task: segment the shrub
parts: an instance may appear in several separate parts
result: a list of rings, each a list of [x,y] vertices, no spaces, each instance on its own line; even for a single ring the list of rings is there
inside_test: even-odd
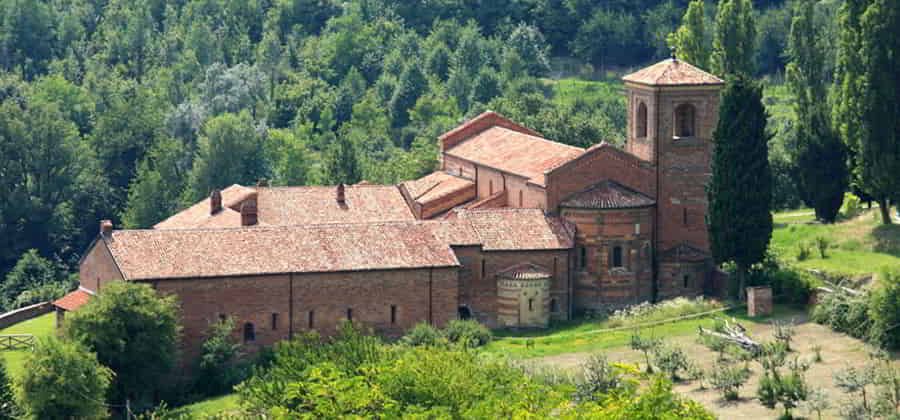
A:
[[[747,285],[752,286],[758,286],[767,285],[772,287],[774,301],[778,303],[791,304],[807,304],[811,292],[821,281],[807,272],[798,270],[786,264],[782,264],[774,255],[769,254],[762,263],[754,266],[749,273]]]
[[[202,344],[195,385],[195,389],[205,396],[218,395],[230,391],[232,387],[243,380],[247,373],[246,366],[238,362],[242,345],[233,338],[232,333],[235,329],[235,321],[230,317],[214,323],[209,327],[206,340]]]
[[[798,249],[797,258],[798,261],[805,261],[809,259],[811,255],[811,246],[806,242],[801,242],[797,244]]]
[[[48,284],[57,284],[59,275],[57,268],[52,262],[42,257],[35,248],[24,252],[15,265],[6,275],[5,280],[0,285],[0,305],[7,310],[18,309],[16,301],[20,295],[28,290],[35,289]],[[30,302],[30,298],[25,300]]]
[[[614,391],[621,390],[629,390],[635,388],[637,385],[636,381],[626,379],[622,372],[622,368],[616,365],[610,364],[605,356],[600,354],[590,356],[582,366],[582,378],[577,382],[575,398],[579,401],[585,401],[602,400],[608,394]]]
[[[817,363],[819,363],[823,361],[822,354],[821,356],[822,346],[818,344],[817,344],[812,347],[812,349],[814,352],[814,357],[813,361]]]
[[[774,337],[777,341],[783,345],[785,350],[789,352],[793,349],[791,349],[790,344],[795,333],[793,321],[784,322],[780,321],[774,321]]]
[[[640,335],[639,331],[635,331],[632,335],[630,341],[630,345],[633,350],[640,351],[643,353],[646,365],[646,370],[648,374],[653,372],[652,364],[650,358],[652,353],[661,343],[659,339],[650,338],[646,338]]]
[[[852,294],[838,287],[833,293],[822,294],[812,312],[812,318],[815,322],[826,325],[838,332],[845,333],[857,338],[864,338],[870,328],[871,320],[869,316],[869,299],[867,293]]]
[[[414,346],[436,346],[446,342],[442,333],[442,332],[430,324],[425,322],[419,322],[403,336],[401,340],[403,343]]]
[[[830,241],[828,238],[821,236],[815,238],[815,242],[821,258],[823,259],[827,258],[827,250],[830,245]]]
[[[822,412],[830,408],[831,404],[829,395],[822,389],[814,389],[807,395],[807,399],[805,404],[806,411],[811,414],[816,412],[818,420],[822,420]]]
[[[14,397],[14,391],[13,384],[7,374],[6,366],[4,361],[0,358],[0,420],[11,420],[19,417],[20,415],[19,410]]]
[[[607,321],[607,327],[611,328],[664,320],[711,311],[724,307],[720,302],[702,297],[692,298],[679,297],[654,304],[647,302],[631,306],[613,313]]]
[[[843,217],[848,219],[853,218],[860,214],[862,212],[863,208],[861,200],[855,195],[851,193],[845,193],[843,202],[840,211],[840,213]]]
[[[888,349],[900,349],[900,269],[882,270],[879,276],[878,285],[872,293],[868,307],[868,317],[872,320],[870,337],[872,341]]]
[[[20,400],[29,416],[40,419],[85,418],[105,418],[107,414],[105,402],[106,394],[112,378],[112,372],[98,362],[96,355],[77,343],[60,341],[54,337],[39,341],[34,351],[26,358],[25,365],[29,367],[20,379],[19,386]]]
[[[494,338],[491,332],[488,328],[474,320],[453,320],[448,323],[444,330],[444,334],[450,342],[461,344],[466,347],[479,347],[487,344]]]
[[[688,370],[689,363],[686,355],[681,348],[670,345],[660,345],[654,351],[654,363],[662,372],[666,373],[671,380],[676,381],[680,379],[679,373]]]
[[[738,399],[739,395],[739,390],[746,382],[749,379],[750,371],[741,366],[717,363],[712,372],[710,379],[710,383],[714,388],[719,390],[722,394],[724,399],[730,401]]]

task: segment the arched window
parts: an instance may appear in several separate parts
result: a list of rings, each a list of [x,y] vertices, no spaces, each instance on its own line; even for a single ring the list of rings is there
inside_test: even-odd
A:
[[[611,267],[616,268],[623,266],[623,255],[621,246],[615,246],[612,248]]]
[[[675,137],[692,137],[696,135],[695,118],[696,114],[694,105],[689,104],[680,104],[675,110],[675,122],[674,133]]]
[[[647,137],[648,131],[648,114],[646,105],[642,102],[640,102],[637,109],[635,123],[635,136],[638,138],[643,138]]]
[[[243,338],[244,342],[251,342],[255,341],[255,329],[253,324],[248,322],[244,324],[243,333]]]

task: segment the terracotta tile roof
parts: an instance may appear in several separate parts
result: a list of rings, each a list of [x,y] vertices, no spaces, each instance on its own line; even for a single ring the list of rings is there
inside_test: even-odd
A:
[[[651,206],[656,203],[653,199],[641,193],[626,187],[612,180],[606,180],[592,186],[580,192],[571,195],[562,201],[559,205],[566,207],[596,209],[619,209]]]
[[[308,225],[312,224],[411,221],[416,219],[397,186],[373,185],[351,185],[345,187],[345,204],[339,204],[336,199],[336,186],[280,187],[258,188],[257,206],[259,223],[273,226]]]
[[[498,273],[499,276],[510,279],[519,280],[548,279],[551,275],[548,270],[538,265],[530,263],[522,263],[510,267],[503,270]]]
[[[723,80],[692,65],[683,61],[672,59],[667,59],[660,62],[623,77],[623,81],[653,86],[698,85],[718,85],[725,84]]]
[[[210,199],[207,198],[170,217],[155,225],[154,229],[176,229],[193,228],[206,226],[213,227],[227,227],[240,226],[240,214],[233,210],[243,201],[256,195],[256,189],[235,184],[221,190],[223,211],[210,215]],[[233,214],[227,210],[237,213],[236,224]]]
[[[436,238],[445,244],[457,246],[478,246],[482,244],[482,241],[472,224],[466,221],[454,218],[452,219],[426,222],[431,227]]]
[[[79,288],[69,293],[53,302],[53,305],[66,311],[74,311],[78,309],[89,302],[93,295],[84,289]]]
[[[448,246],[434,235],[433,228],[424,222],[402,223],[337,224],[308,226],[219,229],[137,230],[119,230],[104,239],[125,278],[131,280],[213,277],[287,273],[326,272],[458,266],[458,261]]]
[[[507,190],[502,190],[494,194],[483,198],[479,200],[473,201],[463,206],[463,209],[468,210],[498,208],[506,207]]]
[[[467,179],[452,175],[442,171],[438,171],[430,174],[417,180],[407,181],[402,183],[409,193],[412,199],[423,204],[436,200],[465,189],[474,187],[475,183]]]
[[[504,209],[468,210],[458,212],[455,220],[471,223],[485,250],[530,250],[553,249],[568,249],[573,246],[575,229],[573,225],[559,218],[546,215],[541,209],[504,208]]]
[[[499,126],[495,126],[480,132],[445,151],[445,154],[527,178],[532,182],[541,186],[545,185],[544,173],[564,162],[568,161],[582,154],[584,149],[555,142],[539,137]]]

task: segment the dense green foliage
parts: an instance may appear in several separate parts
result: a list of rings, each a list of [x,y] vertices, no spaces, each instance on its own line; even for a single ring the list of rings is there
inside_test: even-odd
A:
[[[173,296],[161,297],[147,284],[118,281],[104,285],[102,298],[92,299],[89,303],[67,317],[65,333],[69,339],[96,353],[100,363],[112,370],[115,374],[110,400],[121,404],[127,399],[141,403],[151,402],[170,383],[169,376],[177,360],[177,346],[181,329],[178,316],[178,304]]]
[[[717,9],[715,29],[713,33],[713,42],[709,67],[713,73],[724,77],[728,75],[751,75],[755,73],[755,47],[757,30],[753,15],[754,11],[751,0],[721,0]]]
[[[32,304],[59,298],[65,294],[74,287],[73,281],[52,262],[40,256],[37,250],[32,249],[25,252],[12,269],[7,274],[4,282],[0,284],[0,308],[7,310],[12,310]]]
[[[886,269],[879,272],[877,286],[871,291],[852,293],[840,288],[821,296],[812,313],[812,320],[827,325],[836,331],[869,341],[882,347],[895,350],[900,348],[900,299],[900,273],[895,269]]]
[[[771,211],[772,191],[772,178],[768,158],[768,144],[769,136],[766,130],[767,113],[762,103],[762,94],[759,85],[745,76],[740,75],[729,80],[722,94],[719,122],[713,134],[714,148],[712,160],[712,179],[707,188],[709,204],[707,220],[713,257],[718,263],[733,261],[737,266],[740,282],[739,290],[743,295],[744,274],[753,265],[763,260],[771,237],[773,226]]]
[[[679,58],[694,65],[704,69],[709,68],[709,58],[710,52],[706,43],[706,26],[704,8],[705,4],[703,0],[695,0],[690,3],[684,16],[682,25],[669,37],[669,43],[676,51]]]
[[[567,381],[551,383],[531,375],[502,358],[452,347],[416,347],[384,344],[377,338],[365,336],[350,328],[345,328],[340,335],[323,343],[315,336],[305,336],[277,345],[272,364],[238,387],[242,407],[250,414],[266,414],[289,417],[330,418],[346,416],[406,418],[516,418],[523,417],[596,418],[658,418],[664,416],[675,418],[706,419],[712,416],[695,403],[678,397],[671,391],[671,384],[662,379],[653,378],[649,387],[638,391],[634,370],[612,369],[603,361],[604,369],[587,369],[598,374],[586,375],[588,383]]]
[[[40,341],[26,362],[29,367],[19,381],[19,400],[28,416],[35,419],[70,418],[100,419],[108,416],[105,400],[107,390],[113,378],[113,373],[107,368],[98,363],[96,355],[77,343],[61,341],[55,338],[48,338]]]
[[[18,405],[15,399],[15,395],[12,381],[8,374],[6,367],[6,363],[2,360],[0,360],[0,419],[5,420],[11,420],[17,418],[20,413]]]
[[[240,382],[246,377],[248,366],[239,360],[242,346],[233,336],[235,329],[235,322],[231,317],[212,323],[208,329],[206,337],[201,347],[201,355],[197,366],[195,384],[195,391],[205,396],[221,395],[231,390],[233,386]]]
[[[821,44],[821,31],[816,28],[814,20],[814,1],[801,1],[797,5],[791,28],[788,52],[790,59],[786,72],[788,84],[795,98],[794,108],[796,119],[794,130],[794,162],[800,191],[806,204],[815,210],[817,219],[832,224],[838,215],[848,183],[845,148],[836,132],[832,130],[827,107],[827,90],[824,63],[824,51]]]

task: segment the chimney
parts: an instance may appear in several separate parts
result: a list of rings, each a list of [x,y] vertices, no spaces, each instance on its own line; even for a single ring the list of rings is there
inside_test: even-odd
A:
[[[113,230],[113,224],[111,220],[101,220],[100,223],[100,234],[105,237],[109,237]]]
[[[343,205],[344,205],[346,201],[345,194],[345,186],[342,182],[337,186],[336,191],[336,200],[338,204]]]
[[[210,195],[210,215],[214,215],[222,210],[222,198],[220,190],[214,189]]]
[[[241,216],[241,226],[252,226],[257,225],[258,221],[257,214],[257,204],[255,199],[249,199],[242,203],[240,210]]]

